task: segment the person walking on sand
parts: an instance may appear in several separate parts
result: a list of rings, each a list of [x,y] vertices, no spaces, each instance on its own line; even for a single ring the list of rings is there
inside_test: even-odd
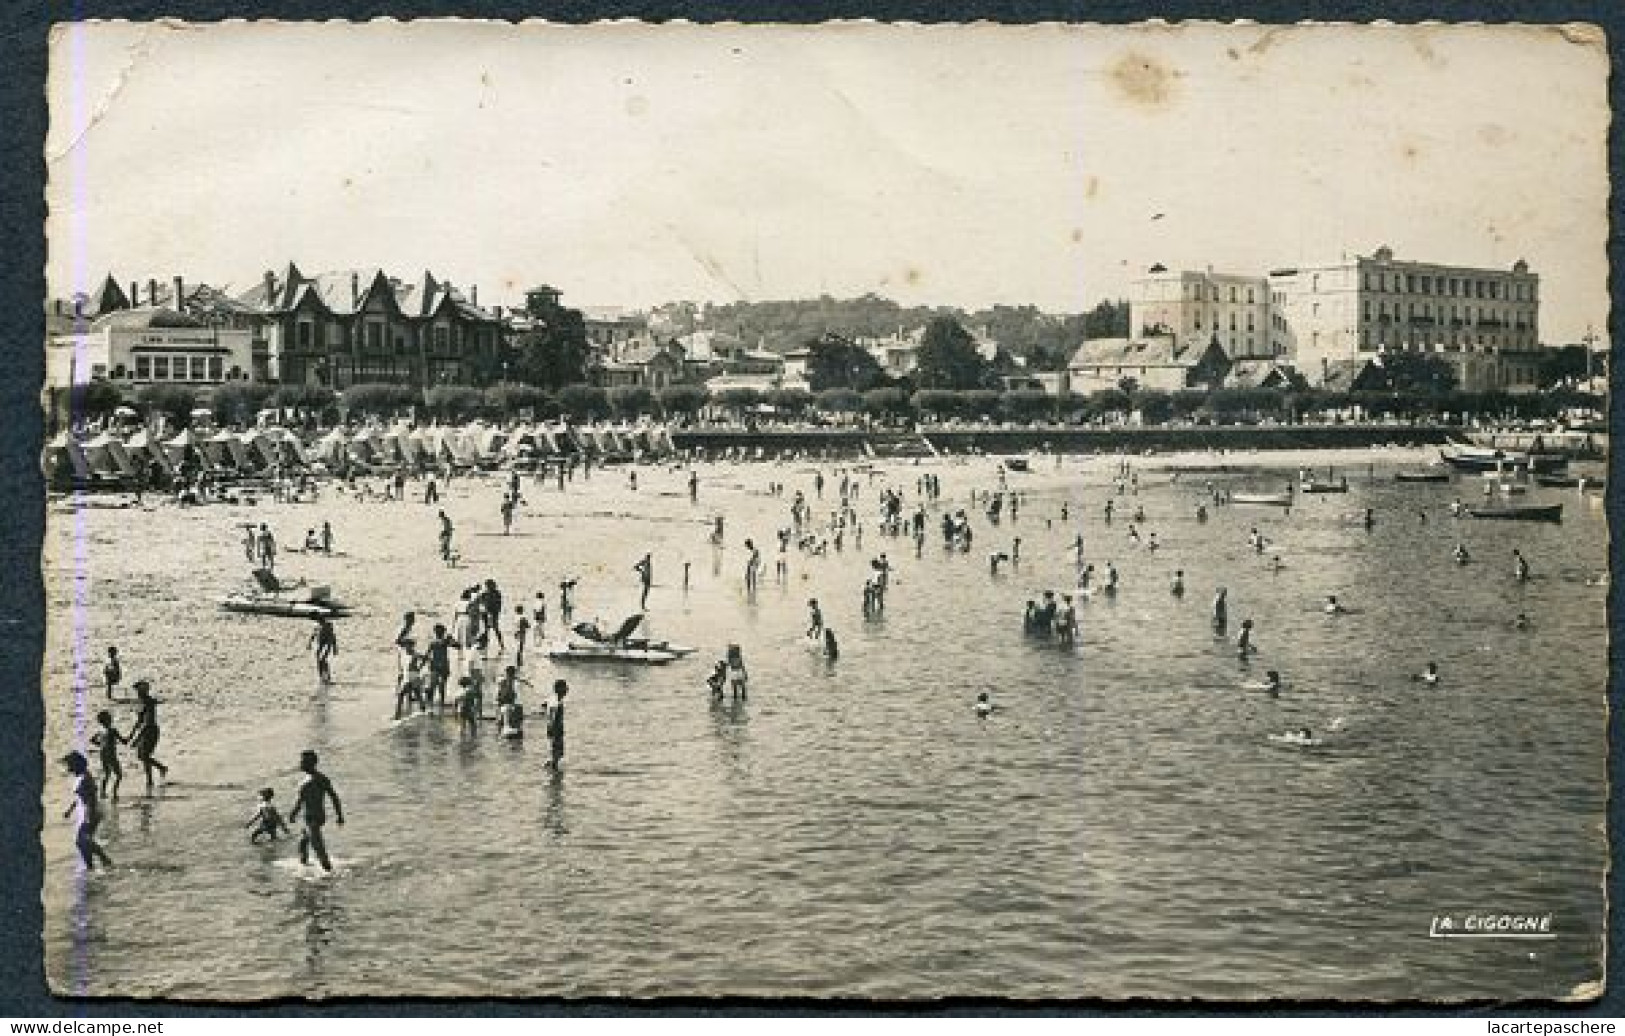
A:
[[[80,815],[74,843],[87,870],[93,870],[98,861],[106,868],[112,868],[112,860],[93,836],[101,821],[101,809],[95,781],[90,777],[88,764],[83,754],[73,750],[60,760],[74,780],[73,800],[63,814],[64,819],[69,818],[77,807]]]
[[[326,822],[326,801],[331,800],[336,825],[343,826],[345,822],[341,801],[329,778],[318,770],[318,757],[316,751],[306,750],[300,754],[299,768],[305,775],[297,792],[295,805],[289,815],[289,822],[298,823],[303,819],[304,828],[298,842],[299,857],[302,865],[308,866],[310,853],[314,853],[322,869],[330,873],[333,869],[322,832]]]
[[[439,526],[439,547],[441,559],[448,566],[453,565],[453,549],[452,549],[454,529],[453,523],[443,509],[438,512]]]
[[[331,620],[325,616],[321,616],[316,619],[317,625],[307,644],[307,650],[314,647],[317,673],[320,682],[324,684],[332,683],[330,659],[338,650],[336,634]]]
[[[166,779],[169,768],[154,756],[161,734],[157,713],[157,707],[160,701],[152,696],[149,682],[143,679],[136,681],[133,687],[137,697],[138,707],[137,719],[128,737],[144,770],[147,790],[150,795],[154,785],[154,770]]]
[[[277,548],[275,537],[269,529],[267,524],[263,523],[259,527],[257,542],[258,560],[260,567],[268,571],[274,571],[274,567]]]
[[[641,589],[640,604],[640,610],[646,611],[649,593],[653,583],[652,564],[652,554],[646,553],[633,567],[634,572],[638,575]]]

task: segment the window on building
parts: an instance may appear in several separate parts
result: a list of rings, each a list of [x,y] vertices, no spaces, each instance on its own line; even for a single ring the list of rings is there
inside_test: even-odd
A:
[[[1255,288],[1249,287],[1247,291],[1247,303],[1250,305],[1255,303]]]
[[[1415,280],[1414,275],[1406,274],[1405,277],[1405,291],[1408,293],[1415,293]]]
[[[1320,285],[1320,276],[1316,274],[1312,276],[1312,291],[1319,291]]]
[[[208,357],[208,376],[211,381],[220,381],[224,380],[224,362],[221,356]]]
[[[369,350],[381,350],[383,343],[383,326],[376,322],[368,322],[366,326],[366,344]]]
[[[105,378],[107,373],[107,368],[106,364],[92,364],[91,369],[91,380],[101,380]]]
[[[208,368],[207,358],[202,356],[192,356],[189,363],[191,380],[200,381],[206,380]]]
[[[1202,330],[1202,320],[1199,312],[1195,314],[1194,321],[1195,330]]]
[[[1235,304],[1238,300],[1237,288],[1234,286],[1230,286],[1230,302]]]
[[[404,355],[406,348],[406,341],[404,335],[397,334],[395,338],[395,353],[398,355]]]
[[[308,348],[312,345],[313,333],[313,327],[311,323],[307,321],[299,321],[296,327],[296,337],[298,346],[302,348]]]
[[[442,352],[444,352],[450,339],[450,333],[443,327],[438,327],[434,329],[434,347]]]
[[[1247,331],[1252,333],[1255,329],[1255,318],[1253,313],[1249,312],[1247,316]]]
[[[154,356],[152,360],[153,380],[169,380],[170,372],[168,356]]]
[[[135,358],[135,376],[137,380],[150,380],[152,376],[152,365],[151,358],[147,356],[139,356]]]

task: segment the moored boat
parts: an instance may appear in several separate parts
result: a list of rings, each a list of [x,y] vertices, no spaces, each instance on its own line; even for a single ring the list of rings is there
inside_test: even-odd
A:
[[[1349,487],[1345,478],[1338,482],[1320,481],[1304,481],[1299,484],[1299,491],[1306,494],[1332,494],[1347,493]]]
[[[1290,507],[1294,501],[1292,493],[1267,494],[1232,493],[1228,499],[1233,504],[1246,504],[1268,506]]]
[[[1451,477],[1448,471],[1400,471],[1395,474],[1396,481],[1404,483],[1448,483]]]
[[[1546,505],[1503,505],[1480,508],[1468,507],[1467,511],[1471,517],[1479,519],[1550,522],[1561,522],[1563,504]]]

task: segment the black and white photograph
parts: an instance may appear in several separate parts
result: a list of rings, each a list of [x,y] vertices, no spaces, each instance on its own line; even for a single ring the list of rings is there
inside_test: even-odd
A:
[[[1608,762],[1609,49],[1588,24],[719,24],[441,20],[188,22],[63,21],[49,42],[44,374],[43,944],[52,995],[221,1004],[332,998],[619,998],[1411,1003],[1594,1002],[1605,990]]]

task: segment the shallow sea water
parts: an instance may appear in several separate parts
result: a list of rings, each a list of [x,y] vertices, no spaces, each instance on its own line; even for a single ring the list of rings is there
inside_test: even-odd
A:
[[[614,469],[557,490],[531,486],[514,537],[500,535],[498,478],[454,481],[444,507],[457,523],[464,567],[447,571],[434,557],[434,509],[325,495],[319,504],[52,513],[47,538],[47,759],[78,743],[100,701],[100,655],[119,644],[127,677],[153,679],[174,780],[149,800],[127,750],[125,794],[102,831],[115,870],[87,877],[77,870],[61,774],[46,785],[46,967],[57,992],[222,999],[352,995],[705,995],[1340,998],[1564,996],[1601,976],[1607,590],[1586,585],[1605,567],[1606,521],[1599,501],[1567,491],[1530,490],[1567,504],[1563,525],[1453,521],[1446,505],[1480,485],[1396,485],[1391,472],[1421,454],[1376,450],[1341,456],[1351,493],[1303,499],[1290,513],[1235,505],[1192,520],[1200,483],[1270,490],[1292,475],[1297,458],[1228,457],[1257,471],[1170,480],[1164,459],[1136,461],[1142,484],[1109,527],[1100,518],[1113,461],[1101,457],[1009,476],[1027,495],[1019,519],[991,526],[969,496],[997,484],[992,462],[884,463],[862,483],[863,548],[808,558],[791,549],[788,584],[774,583],[775,536],[797,487],[813,497],[810,465],[703,466],[700,504],[687,501],[684,471],[642,468],[636,493]],[[546,588],[553,635],[559,579],[580,576],[577,617],[619,618],[637,605],[632,565],[645,549],[655,553],[654,632],[703,649],[662,669],[553,664],[527,650],[530,712],[557,675],[571,681],[564,773],[550,774],[539,724],[523,744],[460,736],[450,717],[391,722],[394,627],[407,607],[447,618],[461,587],[494,576],[512,606]],[[346,557],[281,556],[279,570],[329,584],[360,611],[338,624],[337,684],[317,686],[302,621],[218,612],[213,602],[244,575],[238,522],[267,520],[286,543],[327,518]],[[291,808],[298,752],[318,748],[351,822],[328,830],[340,873],[317,880],[292,867],[293,844],[250,848],[243,827],[261,785]],[[879,487],[939,474],[946,506],[971,512],[977,539],[969,554],[944,552],[933,512],[924,553],[873,531]],[[1123,591],[1083,603],[1077,650],[1022,637],[1021,606],[1043,588],[1071,590],[1073,534],[1083,531],[1089,561],[1118,565]],[[1558,938],[1542,941],[1430,939],[1432,916],[1470,911],[1552,912]],[[748,702],[712,706],[703,679],[728,642],[741,643],[753,678]],[[1261,656],[1245,667],[1208,626],[1209,598],[1227,585],[1232,628],[1253,617]],[[866,623],[859,610],[867,559],[884,550],[896,565],[884,619]],[[803,640],[807,597],[819,598],[843,652],[828,664]],[[1156,555],[1128,544],[1124,517],[1138,503],[1164,547]],[[742,590],[745,537],[762,547],[767,572],[754,602]],[[1301,725],[1329,734],[1320,749],[1286,749],[1268,736]],[[1288,680],[1279,701],[1240,688],[1271,667]],[[1019,536],[1021,564],[990,577],[987,556]],[[1275,573],[1245,543],[1257,525],[1286,565]],[[1510,576],[1513,547],[1529,555],[1537,578],[1520,588]],[[715,514],[727,515],[727,548],[715,553],[705,537]],[[1432,658],[1445,676],[1434,688],[1408,680]],[[1318,606],[1330,592],[1358,611],[1332,620]],[[982,689],[1002,707],[984,721],[970,707]],[[1449,562],[1456,541],[1473,549],[1474,565]],[[1187,574],[1183,601],[1167,590],[1175,568]]]

